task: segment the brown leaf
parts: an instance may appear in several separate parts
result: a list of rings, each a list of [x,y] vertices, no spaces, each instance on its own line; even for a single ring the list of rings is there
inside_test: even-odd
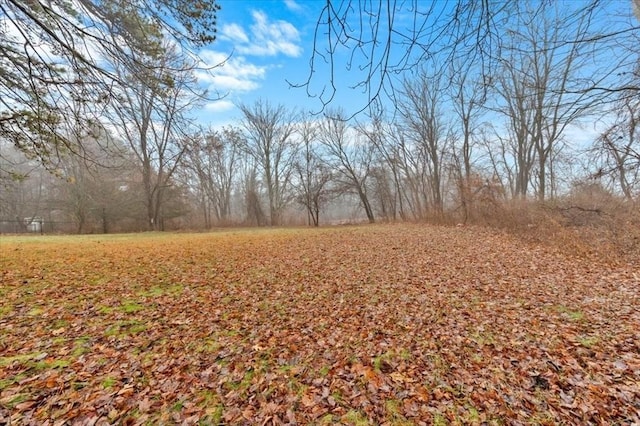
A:
[[[141,413],[146,413],[150,411],[151,405],[149,398],[144,398],[138,402],[138,408]]]

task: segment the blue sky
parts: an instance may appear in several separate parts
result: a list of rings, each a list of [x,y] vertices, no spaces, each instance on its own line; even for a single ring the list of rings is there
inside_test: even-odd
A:
[[[235,105],[239,103],[251,104],[261,98],[276,104],[282,103],[288,107],[302,109],[319,108],[319,103],[308,97],[304,89],[291,88],[288,82],[301,83],[307,79],[309,68],[309,59],[316,22],[325,2],[321,1],[284,0],[260,1],[220,0],[221,10],[218,15],[218,39],[209,47],[201,51],[200,55],[207,64],[215,65],[229,57],[226,63],[207,74],[203,73],[199,75],[201,83],[208,87],[211,95],[216,91],[225,96],[222,100],[208,103],[198,115],[203,123],[210,123],[215,126],[232,122],[241,115]]]

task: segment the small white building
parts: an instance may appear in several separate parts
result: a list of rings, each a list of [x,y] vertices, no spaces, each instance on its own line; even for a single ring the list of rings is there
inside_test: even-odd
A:
[[[44,221],[43,218],[39,217],[27,217],[29,218],[24,218],[24,222],[26,226],[27,232],[40,233],[43,231],[43,225]]]

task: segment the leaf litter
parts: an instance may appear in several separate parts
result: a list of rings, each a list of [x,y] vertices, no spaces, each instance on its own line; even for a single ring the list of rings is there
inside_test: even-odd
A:
[[[637,424],[640,420],[640,281],[632,266],[570,257],[546,247],[528,244],[497,232],[479,228],[452,228],[421,225],[382,225],[346,228],[234,231],[204,234],[170,234],[127,239],[89,237],[72,239],[4,240],[1,247],[0,372],[0,423],[23,424],[329,424]]]

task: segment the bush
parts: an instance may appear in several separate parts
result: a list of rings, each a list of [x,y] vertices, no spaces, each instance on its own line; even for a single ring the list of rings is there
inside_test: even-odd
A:
[[[487,197],[475,200],[473,204],[473,210],[469,216],[469,223],[501,229],[531,241],[554,246],[560,251],[574,255],[591,257],[602,261],[640,263],[640,207],[637,202],[614,195],[597,183],[578,183],[566,196],[547,202],[541,202],[530,200],[506,200],[495,197]]]

